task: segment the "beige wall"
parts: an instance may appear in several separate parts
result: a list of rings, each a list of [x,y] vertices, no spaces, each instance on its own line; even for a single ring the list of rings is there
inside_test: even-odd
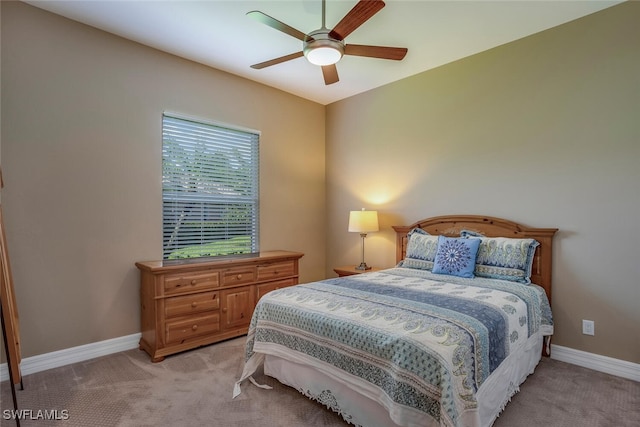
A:
[[[328,238],[327,269],[340,264],[360,262],[359,236],[347,231],[348,210],[363,208],[379,210],[382,230],[366,239],[366,258],[369,264],[388,267],[395,263],[392,225],[407,225],[429,216],[449,214],[480,214],[507,218],[531,226],[560,228],[554,243],[553,308],[556,325],[555,344],[640,363],[640,271],[637,245],[640,240],[640,63],[640,2],[621,5],[564,25],[327,106],[327,172]],[[595,320],[595,337],[581,334],[581,319]]]
[[[165,110],[261,130],[261,250],[288,249],[306,253],[301,262],[301,280],[308,281],[325,277],[325,221],[324,106],[151,49],[21,3],[2,1],[2,155],[5,184],[2,199],[20,318],[23,358],[44,353],[139,332],[138,274],[134,262],[161,258],[161,114]]]

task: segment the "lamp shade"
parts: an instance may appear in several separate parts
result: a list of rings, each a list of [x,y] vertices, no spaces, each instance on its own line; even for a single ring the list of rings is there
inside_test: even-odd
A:
[[[350,211],[348,231],[353,232],[365,233],[377,231],[379,230],[378,219],[377,211],[365,211],[364,209],[360,211]]]

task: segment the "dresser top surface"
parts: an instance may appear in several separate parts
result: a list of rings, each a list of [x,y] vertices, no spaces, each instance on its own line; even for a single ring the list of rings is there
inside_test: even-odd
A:
[[[222,268],[229,266],[254,263],[257,264],[269,261],[280,260],[299,259],[305,254],[298,252],[287,251],[281,250],[265,251],[254,254],[218,257],[202,259],[172,260],[150,261],[136,262],[136,266],[141,270],[158,273],[170,272],[176,270],[184,271],[185,270],[196,270],[206,268]]]

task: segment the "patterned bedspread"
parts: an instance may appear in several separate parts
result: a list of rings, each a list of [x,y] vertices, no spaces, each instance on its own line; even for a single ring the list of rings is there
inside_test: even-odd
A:
[[[536,331],[549,336],[553,331],[550,307],[543,289],[535,285],[524,285],[503,281],[479,278],[467,279],[404,268],[394,268],[378,272],[332,279],[272,291],[260,300],[254,312],[247,340],[246,361],[254,357],[254,343],[273,343],[322,361],[379,387],[394,402],[414,408],[427,414],[441,424],[455,426],[462,412],[476,409],[475,392],[505,358]]]

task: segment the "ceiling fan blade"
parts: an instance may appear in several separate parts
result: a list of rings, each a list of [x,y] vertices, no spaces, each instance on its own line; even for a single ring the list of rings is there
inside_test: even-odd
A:
[[[329,85],[335,83],[339,81],[337,70],[337,68],[335,64],[331,64],[331,65],[322,66],[322,71],[325,83],[325,85]]]
[[[298,39],[304,42],[306,34],[298,30],[259,11],[249,11],[246,15],[256,20],[273,28]]]
[[[406,48],[362,45],[346,44],[344,54],[347,55],[369,57],[394,60],[402,60],[408,51],[409,50]]]
[[[384,1],[380,0],[360,0],[343,18],[333,29],[329,34],[330,37],[339,40],[344,40],[347,36],[382,9],[385,5]]]
[[[258,69],[266,68],[267,67],[285,62],[291,60],[304,56],[302,51],[298,52],[280,57],[271,60],[256,64],[252,65],[251,64],[251,68]]]

